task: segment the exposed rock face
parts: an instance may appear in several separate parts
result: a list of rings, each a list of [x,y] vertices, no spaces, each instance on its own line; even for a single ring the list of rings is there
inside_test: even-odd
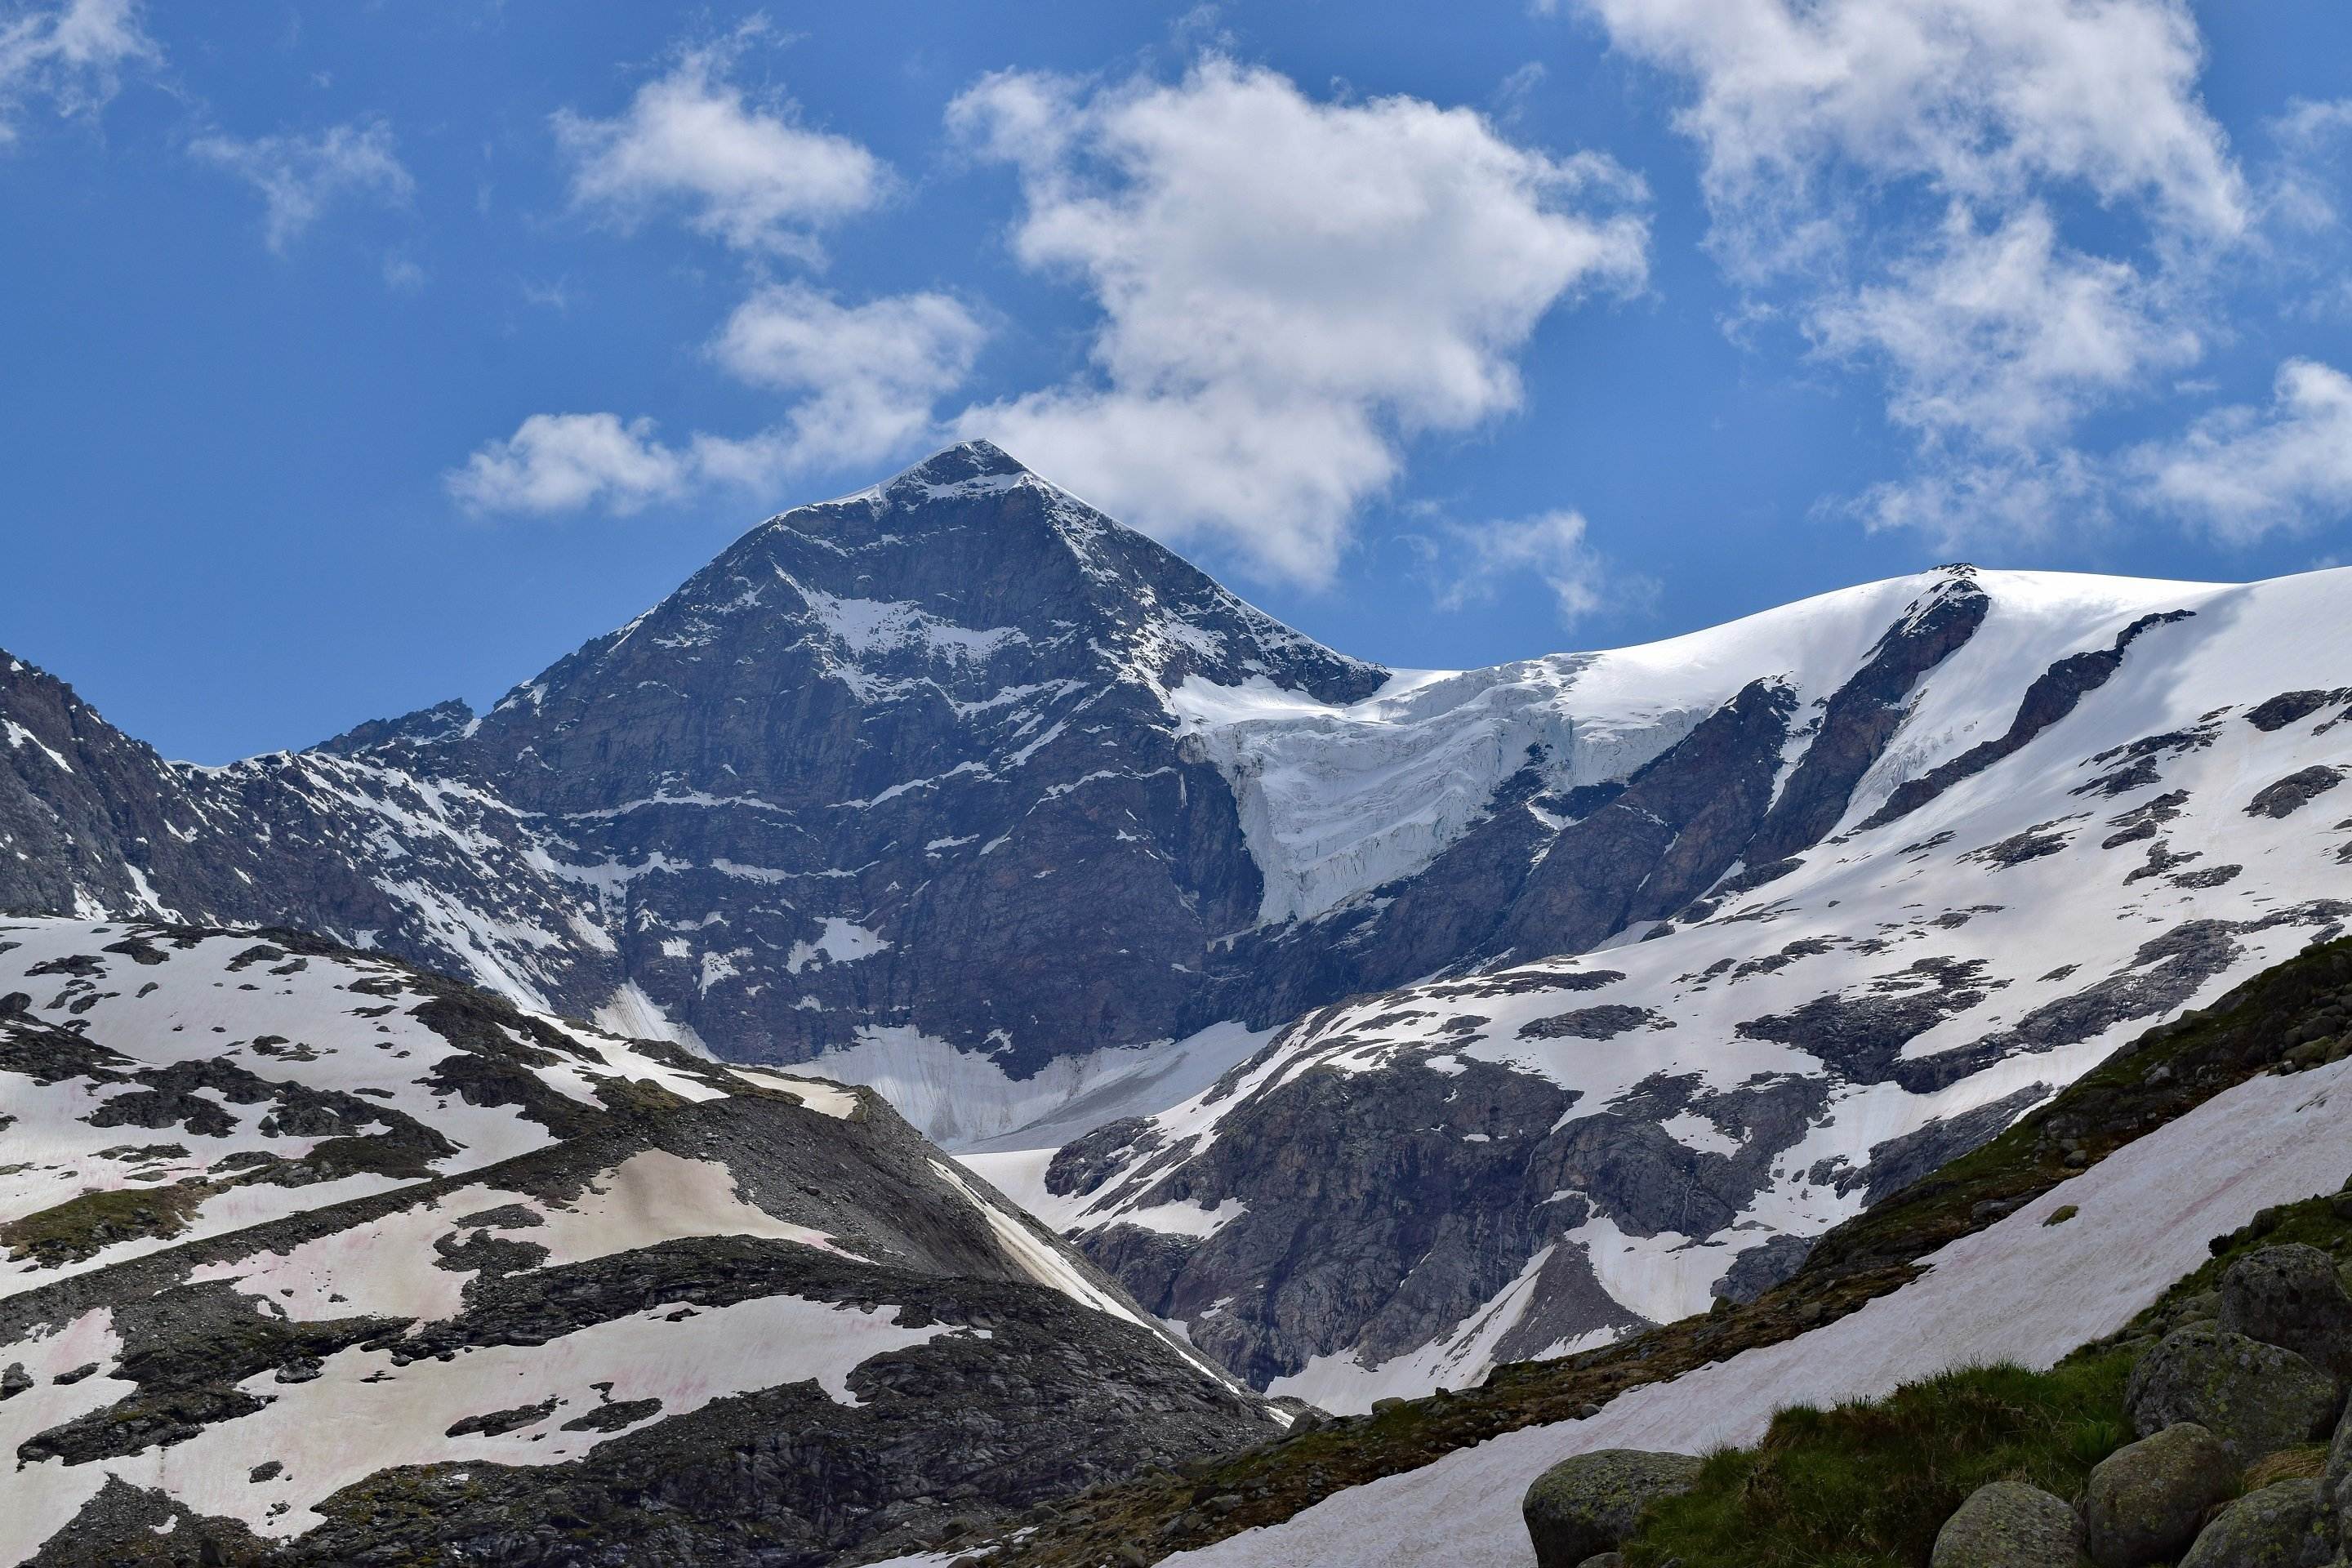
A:
[[[2246,806],[2247,815],[2280,819],[2291,816],[2319,795],[2336,787],[2343,780],[2343,771],[2336,767],[2321,765],[2302,769],[2259,790]]]
[[[2093,1469],[2082,1504],[2086,1552],[2099,1568],[2131,1568],[2176,1556],[2195,1540],[2207,1510],[2230,1496],[2238,1470],[2219,1439],[2200,1426],[2186,1423],[2173,1426],[2116,1451]]]
[[[381,945],[583,1016],[632,993],[737,1056],[792,1061],[878,1037],[913,1053],[977,1053],[997,1075],[1026,1079],[1054,1058],[1184,1035],[1216,1017],[1205,991],[1213,942],[1252,922],[1263,891],[1226,784],[1181,739],[1166,695],[1188,681],[1342,703],[1370,693],[1385,673],[1321,648],[1253,610],[1163,549],[1043,484],[992,447],[954,448],[876,491],[784,515],[748,535],[645,617],[568,657],[479,718],[453,704],[354,729],[312,752],[209,770],[173,768],[111,730],[51,679],[17,664],[0,681],[0,907],[58,912],[159,912],[303,925]]]
[[[1690,1489],[1703,1467],[1701,1460],[1686,1455],[1611,1448],[1576,1456],[1544,1473],[1528,1489],[1521,1505],[1539,1568],[1577,1568],[1592,1557],[1613,1550],[1631,1537],[1644,1510],[1659,1500]]]
[[[1999,1480],[1976,1489],[1938,1531],[1929,1568],[2072,1568],[2080,1556],[2082,1527],[2074,1509],[2053,1495],[2022,1482]]]

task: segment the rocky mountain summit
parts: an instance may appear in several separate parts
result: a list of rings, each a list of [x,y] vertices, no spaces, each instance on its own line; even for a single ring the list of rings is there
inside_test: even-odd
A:
[[[358,727],[313,750],[211,769],[168,763],[108,726],[50,676],[0,658],[0,906],[54,915],[289,924],[468,978],[533,1010],[873,1086],[1252,1384],[1339,1408],[1478,1379],[1496,1362],[1565,1352],[1769,1288],[1831,1226],[1999,1131],[2140,1028],[2177,1016],[2342,923],[2348,826],[2329,805],[2352,760],[2352,576],[2332,572],[2240,587],[1948,567],[1828,595],[1663,643],[1455,672],[1391,672],[1316,646],[985,443],[970,443],[867,490],[763,522],[665,601],[475,714],[457,702]]]
[[[710,1059],[530,1013],[470,987],[306,937],[141,922],[0,921],[0,1429],[14,1473],[0,1482],[0,1560],[47,1564],[343,1563],[369,1562],[805,1563],[992,1523],[1085,1486],[1268,1436],[1282,1420],[1145,1318],[1114,1284],[914,1133],[873,1091]]]

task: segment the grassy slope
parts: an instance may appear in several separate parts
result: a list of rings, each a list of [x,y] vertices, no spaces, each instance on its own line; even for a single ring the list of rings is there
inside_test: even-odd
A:
[[[2244,983],[2212,1007],[2144,1034],[2005,1134],[1826,1234],[1794,1278],[1752,1303],[1672,1323],[1577,1357],[1498,1367],[1482,1388],[1429,1398],[1192,1467],[1187,1475],[1157,1474],[1070,1500],[1022,1541],[985,1559],[1004,1568],[1052,1568],[1130,1559],[1146,1562],[1289,1517],[1336,1490],[1414,1468],[1505,1431],[1574,1417],[1627,1390],[1795,1335],[1852,1310],[1914,1277],[1921,1258],[2232,1086],[2277,1065],[2309,1039],[2339,1032],[2352,994],[2352,938],[2315,946]]]
[[[1881,1568],[1926,1564],[1940,1525],[1978,1486],[2000,1479],[2028,1481],[2069,1500],[2077,1496],[2092,1467],[2132,1436],[2122,1402],[2126,1382],[2137,1356],[2179,1319],[2197,1313],[2230,1264],[2251,1249],[2289,1242],[2307,1243],[2352,1262],[2352,1194],[2340,1194],[2266,1211],[2254,1223],[2214,1243],[2215,1258],[2175,1285],[2118,1333],[2084,1347],[2045,1373],[2004,1366],[1957,1370],[1903,1388],[1886,1398],[1822,1410],[1801,1406],[1782,1412],[1756,1447],[1712,1455],[1695,1491],[1657,1509],[1626,1552],[1631,1568],[1654,1568],[1677,1559],[1685,1568]],[[2293,1474],[2316,1474],[2324,1445],[2273,1458],[2253,1479],[2258,1483]]]

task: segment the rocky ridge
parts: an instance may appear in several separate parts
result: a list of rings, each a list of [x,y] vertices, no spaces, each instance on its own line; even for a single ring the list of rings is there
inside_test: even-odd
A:
[[[0,1484],[0,1559],[51,1563],[822,1563],[923,1534],[995,1526],[1068,1491],[1278,1432],[1279,1418],[1150,1321],[1118,1289],[918,1136],[874,1092],[617,1037],[310,937],[142,922],[0,921],[0,1100],[10,1115],[0,1195],[0,1426],[12,1471]]]
[[[1788,1274],[1817,1236],[1990,1137],[2150,1024],[2169,1018],[2347,923],[2340,869],[2352,830],[2313,805],[2278,818],[2254,805],[2343,755],[2345,703],[2222,700],[2265,656],[2264,616],[2210,600],[2190,616],[2121,603],[2089,641],[2113,658],[2074,660],[2005,710],[1982,681],[1915,694],[1907,725],[1892,724],[1876,693],[1946,644],[1944,674],[1967,682],[1971,637],[2001,637],[2006,609],[1957,594],[1921,602],[1911,619],[1926,652],[1890,637],[1853,681],[1874,695],[1821,708],[1821,734],[1766,803],[1693,791],[1708,811],[1746,811],[1768,849],[1818,829],[1805,779],[1832,733],[1879,735],[1880,763],[1823,763],[1812,773],[1847,802],[1831,837],[1757,874],[1720,866],[1703,898],[1579,958],[1506,963],[1318,1008],[1212,1086],[1168,1111],[1108,1124],[1058,1152],[980,1153],[973,1161],[1254,1383],[1338,1409],[1476,1381],[1496,1363],[1579,1350],[1632,1328],[1751,1298]],[[1894,764],[1884,737],[1941,723],[1969,763],[1924,795],[1898,781],[1939,775]],[[1550,847],[1627,806],[1628,827],[1678,820],[1662,784],[1677,746]],[[2279,600],[2316,599],[2320,582],[2267,584]],[[2305,646],[2305,656],[2352,665],[2352,646]]]

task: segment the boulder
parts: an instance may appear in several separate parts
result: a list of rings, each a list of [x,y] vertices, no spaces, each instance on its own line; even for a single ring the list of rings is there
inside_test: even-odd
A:
[[[2326,1517],[2332,1521],[2341,1543],[2352,1544],[2352,1418],[2339,1422],[2333,1439],[2321,1479],[2320,1505]]]
[[[2231,1503],[2201,1531],[2179,1568],[2320,1568],[2334,1557],[2333,1547],[2323,1530],[2319,1481],[2292,1479],[2255,1490]]]
[[[1683,1454],[1615,1449],[1580,1454],[1549,1469],[1529,1487],[1521,1505],[1539,1568],[1580,1568],[1589,1559],[1613,1552],[1633,1532],[1643,1512],[1655,1500],[1690,1489],[1701,1470],[1701,1459]]]
[[[2074,1509],[2061,1500],[2032,1485],[2015,1481],[1996,1481],[1976,1489],[1947,1521],[1936,1539],[1929,1568],[2074,1568],[2081,1549],[2081,1526]]]
[[[2086,1551],[2098,1568],[2127,1568],[2174,1558],[2195,1541],[2207,1510],[2230,1496],[2239,1470],[2219,1439],[2200,1425],[2182,1422],[2116,1451],[2092,1470],[2081,1505]]]
[[[2332,1258],[2320,1249],[2301,1244],[2264,1247],[2238,1260],[2225,1274],[2221,1288],[2219,1323],[2221,1330],[2291,1351],[2338,1379],[2352,1375],[2352,1293],[2347,1293]]]
[[[1624,1559],[1621,1552],[1612,1552],[1594,1555],[1585,1560],[1578,1568],[1624,1568]]]
[[[2179,1423],[2192,1422],[2212,1433],[2240,1465],[2282,1449],[2308,1442],[2326,1430],[2336,1413],[2334,1379],[2294,1352],[2207,1324],[2192,1324],[2171,1332],[2135,1365],[2126,1388],[2126,1407],[2137,1432],[2145,1436]]]

